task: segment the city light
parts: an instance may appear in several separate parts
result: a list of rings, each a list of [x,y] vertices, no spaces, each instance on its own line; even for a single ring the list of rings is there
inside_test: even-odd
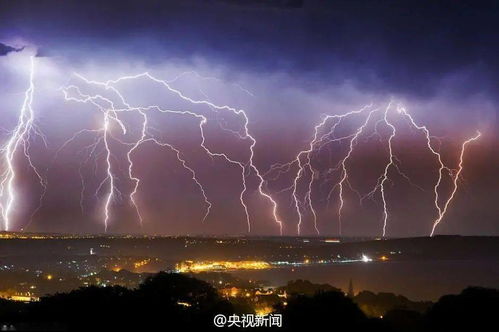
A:
[[[187,307],[191,307],[192,305],[190,303],[186,302],[178,301],[177,304],[181,306]]]
[[[362,254],[362,260],[361,258],[362,262],[366,263],[369,262],[370,262],[373,260],[364,254]]]
[[[236,270],[258,270],[269,269],[272,267],[269,263],[262,261],[204,261],[200,262],[186,261],[177,264],[176,269],[177,272],[185,273],[186,272],[200,272],[213,271]]]

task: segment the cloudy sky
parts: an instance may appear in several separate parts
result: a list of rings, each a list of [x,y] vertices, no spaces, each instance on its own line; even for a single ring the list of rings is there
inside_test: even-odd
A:
[[[498,53],[499,12],[493,2],[460,1],[419,1],[414,3],[394,1],[244,0],[168,1],[0,1],[0,81],[2,144],[6,143],[16,125],[29,81],[30,56],[35,56],[33,107],[37,124],[47,139],[47,147],[34,135],[31,141],[32,160],[48,183],[39,209],[40,184],[21,153],[16,154],[16,201],[11,217],[12,228],[36,231],[103,232],[103,208],[109,189],[109,180],[99,188],[106,176],[105,154],[101,143],[90,159],[86,148],[97,139],[90,132],[59,149],[77,131],[102,127],[102,112],[92,105],[65,101],[61,87],[75,85],[87,94],[110,93],[86,83],[74,73],[99,81],[147,72],[166,81],[173,80],[172,86],[191,98],[246,111],[249,132],[255,139],[254,165],[263,175],[273,164],[289,162],[307,147],[322,116],[356,111],[369,104],[384,108],[391,99],[403,104],[419,124],[425,124],[433,135],[441,138],[440,150],[448,167],[457,168],[461,142],[481,131],[481,138],[467,147],[459,189],[436,233],[447,234],[499,234],[498,131],[499,76]],[[204,188],[213,208],[203,224],[206,205],[196,183],[171,149],[145,144],[134,153],[134,173],[142,180],[136,196],[143,219],[142,228],[128,197],[134,186],[128,177],[123,145],[112,141],[112,168],[118,193],[110,203],[109,231],[172,234],[245,234],[248,224],[239,197],[242,187],[240,168],[217,157],[212,161],[200,147],[199,121],[192,117],[152,114],[151,131],[177,148]],[[438,177],[438,162],[425,148],[421,133],[402,126],[404,133],[394,140],[394,148],[403,170],[419,188],[411,185],[392,168],[386,194],[389,211],[387,236],[428,236],[437,213],[434,204],[433,186]],[[251,142],[239,138],[244,118],[229,112],[217,112],[205,105],[193,105],[147,79],[125,81],[119,87],[132,105],[159,105],[166,109],[191,110],[207,116],[206,145],[214,152],[225,153],[236,161],[247,162]],[[334,186],[341,174],[334,167],[345,156],[347,144],[339,142],[314,155],[313,167],[317,172],[311,196],[321,234],[338,234],[338,193]],[[381,126],[379,140],[364,137],[349,162],[351,186],[363,195],[372,190],[387,160],[388,129]],[[353,190],[346,189],[343,216],[343,236],[380,236],[383,214],[379,192],[361,205]],[[279,234],[268,200],[258,194],[255,170],[246,170],[247,190],[245,197],[253,234]],[[290,191],[281,191],[291,185],[297,169],[290,169],[290,173],[266,184],[265,189],[276,201],[285,234],[296,234],[297,216]],[[314,235],[313,215],[303,206],[302,232]],[[123,117],[131,136],[139,134],[137,114]],[[440,187],[441,205],[452,190],[452,180],[447,176]],[[354,118],[340,129],[346,134],[354,132],[359,120]]]

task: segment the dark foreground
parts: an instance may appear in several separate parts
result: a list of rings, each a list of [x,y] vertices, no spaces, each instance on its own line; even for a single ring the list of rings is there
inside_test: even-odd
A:
[[[209,283],[181,274],[161,272],[147,279],[137,288],[133,290],[118,286],[108,287],[89,287],[45,297],[34,303],[20,303],[4,300],[0,301],[0,323],[3,329],[28,330],[108,330],[171,330],[176,328],[221,329],[214,326],[213,319],[217,314],[231,315],[249,313],[248,308],[229,301],[220,295]],[[495,325],[496,319],[496,312],[499,307],[499,290],[471,287],[464,290],[458,295],[445,295],[422,312],[402,306],[391,308],[384,316],[376,318],[368,317],[353,300],[343,293],[330,286],[326,290],[320,289],[312,295],[292,291],[284,305],[276,305],[273,309],[273,313],[282,314],[282,330],[301,330],[308,329],[317,330],[326,327],[331,330],[400,331],[446,331],[462,329],[478,331]],[[256,330],[268,330],[263,327]]]

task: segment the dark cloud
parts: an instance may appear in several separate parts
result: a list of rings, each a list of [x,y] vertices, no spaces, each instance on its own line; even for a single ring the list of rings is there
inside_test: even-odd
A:
[[[13,47],[2,43],[0,43],[0,56],[4,56],[12,52],[19,52],[23,50],[24,48],[25,47],[17,48]]]
[[[267,7],[288,8],[301,8],[304,4],[304,0],[240,0],[236,1],[232,0],[214,0],[231,5],[237,6],[256,7]]]
[[[50,49],[38,47],[36,51],[36,55],[34,55],[38,58],[44,57],[48,57],[52,55],[52,53]]]
[[[54,52],[77,57],[86,57],[89,52],[105,54],[127,54],[151,62],[172,59],[186,59],[201,56],[214,63],[239,70],[265,73],[283,71],[319,84],[326,81],[333,84],[348,81],[365,90],[430,97],[435,94],[444,78],[460,72],[467,72],[455,88],[458,96],[484,93],[495,98],[499,95],[497,84],[499,73],[496,57],[498,53],[499,10],[496,2],[480,1],[423,1],[411,2],[389,1],[333,1],[311,0],[300,1],[280,0],[198,1],[192,0],[168,1],[113,1],[15,2],[3,3],[0,18],[8,29],[0,28],[0,35],[21,33]],[[307,83],[309,89],[315,85]]]

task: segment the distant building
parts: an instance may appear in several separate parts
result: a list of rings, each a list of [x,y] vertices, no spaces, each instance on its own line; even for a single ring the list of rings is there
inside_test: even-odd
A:
[[[347,294],[348,297],[353,298],[355,296],[353,284],[353,283],[351,278],[349,281],[348,293]]]

